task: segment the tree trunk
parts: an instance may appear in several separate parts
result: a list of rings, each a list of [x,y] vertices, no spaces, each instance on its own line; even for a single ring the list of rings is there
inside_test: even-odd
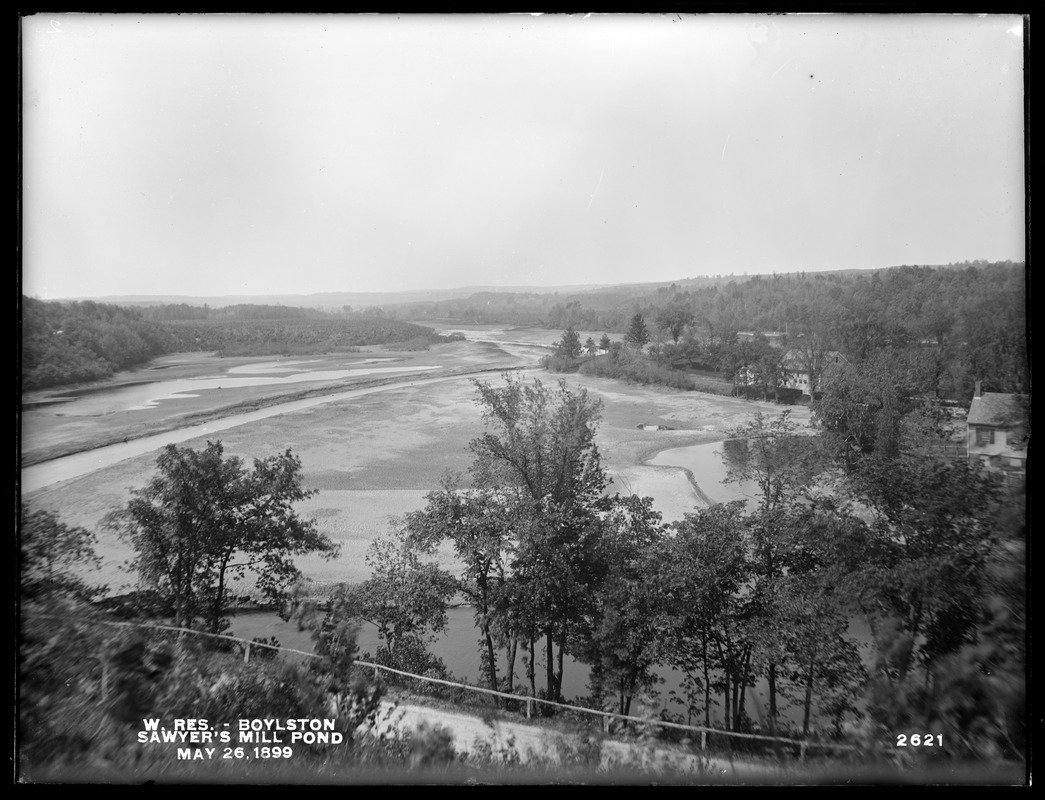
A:
[[[535,672],[536,672],[535,662],[536,650],[536,641],[535,637],[531,635],[529,641],[529,659],[527,667],[527,674],[530,684],[531,696],[537,696]]]
[[[746,652],[739,678],[740,684],[740,689],[735,730],[740,730],[740,724],[744,712],[747,683],[746,679],[750,668],[751,649]]]
[[[218,634],[219,630],[221,612],[223,607],[223,600],[225,577],[228,562],[226,560],[219,566],[217,591],[214,599],[212,605],[211,633]]]
[[[507,685],[505,692],[514,693],[514,665],[516,660],[518,643],[518,638],[512,637],[507,647],[506,679]]]
[[[709,673],[707,647],[707,637],[706,632],[702,638],[702,649],[703,653],[702,660],[703,664],[705,716],[705,727],[711,727],[710,712],[711,694],[711,690],[709,678]]]
[[[558,700],[561,698],[561,690],[564,667],[564,654],[565,634],[563,639],[559,644],[559,648],[556,656],[557,660],[555,678],[555,699]]]
[[[776,736],[777,703],[776,693],[776,670],[777,666],[774,662],[769,665],[768,677],[769,693],[769,732],[771,736]]]
[[[550,627],[546,632],[546,690],[548,699],[553,700],[557,699],[557,694],[555,691],[555,683],[553,669],[554,648],[553,647],[553,635]]]
[[[730,729],[735,731],[739,730],[739,713],[740,689],[737,671],[734,667],[732,681],[733,686],[732,693],[732,704],[730,709],[731,721]]]
[[[499,691],[499,687],[497,679],[496,658],[496,654],[493,641],[488,622],[484,622],[482,629],[486,644],[489,669],[489,675],[488,673],[490,688],[495,691]]]
[[[715,643],[719,652],[719,662],[721,666],[723,674],[723,718],[725,730],[732,730],[732,724],[733,688],[732,673],[733,671],[731,658],[727,658],[722,646],[722,643],[717,637]]]
[[[486,643],[488,668],[489,669],[488,678],[490,687],[494,692],[499,690],[497,679],[496,656],[494,644],[490,629],[489,614],[489,594],[486,567],[479,563],[477,584],[481,601],[482,622],[481,629]]]
[[[630,715],[630,708],[633,698],[638,675],[638,668],[633,668],[630,673],[627,683],[626,690],[626,700],[623,713],[626,716]]]
[[[803,726],[803,736],[807,736],[809,732],[809,726],[813,685],[814,679],[815,657],[816,650],[815,645],[812,650],[807,677],[804,703]]]

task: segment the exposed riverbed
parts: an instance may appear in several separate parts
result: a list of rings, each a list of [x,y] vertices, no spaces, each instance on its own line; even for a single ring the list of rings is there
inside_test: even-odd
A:
[[[194,353],[173,356],[84,391],[80,408],[101,409],[99,414],[68,414],[76,400],[29,406],[22,413],[22,453],[38,457],[72,448],[84,451],[22,468],[21,492],[32,507],[55,511],[64,522],[96,531],[104,564],[101,573],[85,576],[120,591],[130,588],[135,578],[123,566],[134,554],[100,522],[154,473],[157,451],[170,442],[199,447],[220,438],[228,454],[250,459],[291,448],[302,460],[304,485],[319,492],[300,506],[301,513],[315,518],[320,530],[342,545],[342,558],[332,562],[306,557],[297,562],[319,591],[335,583],[366,579],[365,555],[371,541],[386,532],[396,516],[423,506],[425,493],[437,488],[447,472],[466,474],[471,461],[468,442],[483,431],[472,379],[499,382],[499,370],[531,367],[560,332],[474,327],[464,331],[470,339],[411,354],[380,350],[349,356],[309,359],[219,359]],[[756,409],[776,414],[778,406],[662,388],[633,386],[605,379],[569,375],[568,383],[585,387],[604,404],[596,440],[615,491],[651,496],[667,522],[707,504],[749,494],[745,487],[721,483],[725,473],[718,450],[731,429],[747,422]],[[450,630],[436,641],[434,650],[459,677],[478,678],[478,663],[471,609],[452,610]],[[564,690],[568,697],[587,694],[585,667],[568,662]],[[291,635],[274,616],[258,624],[277,626],[269,633],[292,647]],[[215,386],[198,391],[169,391],[181,382],[212,381]],[[524,374],[551,383],[562,377],[535,370]],[[437,555],[445,569],[457,567],[446,548]],[[377,649],[375,635],[364,632],[363,649]],[[394,367],[399,374],[365,374],[364,370]],[[287,399],[304,389],[309,396]]]

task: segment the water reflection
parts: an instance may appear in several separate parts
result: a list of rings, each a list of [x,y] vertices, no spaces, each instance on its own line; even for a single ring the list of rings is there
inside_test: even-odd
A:
[[[756,501],[758,494],[758,485],[751,481],[731,482],[724,482],[728,474],[725,452],[736,454],[736,448],[747,445],[741,439],[738,444],[731,441],[703,444],[665,450],[661,452],[648,462],[650,465],[677,467],[688,470],[702,493],[713,503],[722,503],[738,500],[744,500],[750,504]],[[733,448],[732,452],[726,449]]]

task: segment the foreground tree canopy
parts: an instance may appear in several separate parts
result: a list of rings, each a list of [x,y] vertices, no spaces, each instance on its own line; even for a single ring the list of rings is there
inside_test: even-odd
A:
[[[474,382],[485,428],[469,445],[474,458],[467,476],[451,476],[369,550],[370,579],[359,585],[337,587],[315,627],[318,645],[342,683],[355,655],[355,626],[371,622],[385,644],[375,658],[409,672],[451,678],[425,645],[447,625],[447,606],[455,595],[470,603],[479,637],[482,679],[491,689],[561,701],[566,655],[587,666],[589,696],[569,700],[629,716],[637,699],[657,690],[658,672],[670,667],[683,676],[672,719],[744,732],[828,735],[878,748],[898,731],[933,731],[948,742],[929,756],[1019,759],[1025,754],[1025,492],[1002,485],[979,467],[922,446],[934,428],[921,403],[894,403],[883,380],[882,404],[858,404],[829,385],[807,428],[786,411],[774,417],[758,412],[723,444],[728,480],[756,486],[753,501],[710,505],[665,525],[648,497],[612,495],[596,441],[602,405],[583,388],[506,375],[501,383]],[[231,583],[252,573],[263,597],[282,601],[297,573],[290,556],[309,551],[331,556],[337,549],[292,507],[313,493],[302,488],[300,461],[289,451],[247,465],[211,442],[204,451],[168,446],[157,461],[158,472],[111,520],[135,547],[141,580],[167,600],[178,625],[189,626],[202,616],[210,630],[220,630]],[[92,536],[42,512],[23,511],[23,594],[31,608],[89,604],[99,590],[68,575],[74,563],[91,557]],[[454,575],[425,558],[446,544],[455,550]],[[28,639],[46,667],[53,649],[47,636]],[[48,691],[60,691],[65,679],[40,667]],[[858,626],[870,631],[861,643],[853,631]],[[297,587],[298,608],[310,605]]]
[[[144,585],[155,590],[171,603],[176,625],[191,628],[197,617],[204,616],[211,632],[218,632],[231,594],[230,586],[251,574],[260,595],[275,604],[285,599],[289,586],[301,576],[290,557],[313,552],[329,558],[337,556],[340,548],[316,530],[315,521],[300,518],[293,505],[315,493],[301,487],[301,462],[291,451],[255,461],[250,469],[237,457],[225,457],[221,442],[209,442],[203,451],[168,445],[157,460],[158,472],[145,487],[136,490],[125,508],[110,515],[108,524],[120,531],[137,553],[134,564]]]
[[[798,425],[788,410],[776,416],[757,413],[724,444],[728,480],[757,486],[754,500],[699,509],[666,526],[647,497],[611,495],[595,438],[602,408],[584,389],[507,376],[502,384],[475,383],[486,430],[470,444],[475,457],[466,482],[452,477],[401,523],[398,541],[423,553],[450,542],[461,566],[453,584],[474,610],[484,681],[491,689],[561,700],[565,654],[587,665],[590,705],[628,715],[636,698],[657,687],[657,671],[670,666],[683,675],[680,720],[750,732],[757,724],[749,712],[754,701],[765,733],[809,735],[815,729],[880,742],[883,730],[933,725],[956,745],[951,754],[1020,754],[1023,744],[1021,703],[1024,657],[1017,638],[1024,625],[1020,584],[1021,493],[1005,494],[989,475],[960,461],[910,453],[896,441],[924,428],[921,408],[890,409],[888,444],[865,451],[838,447],[817,428]],[[442,618],[429,602],[394,602],[396,613],[417,609],[410,624],[422,626]],[[862,656],[852,621],[863,620],[871,631],[870,652]],[[420,570],[399,587],[437,585]],[[390,590],[372,587],[364,594],[383,598]],[[997,677],[987,681],[977,658]]]

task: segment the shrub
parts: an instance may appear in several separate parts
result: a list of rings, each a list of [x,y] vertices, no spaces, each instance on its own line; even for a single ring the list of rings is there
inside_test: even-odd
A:
[[[570,357],[558,355],[549,355],[542,357],[541,362],[542,367],[550,372],[563,373],[570,373],[577,372],[582,365],[591,361],[581,357]]]
[[[611,349],[610,354],[590,360],[584,360],[579,366],[579,371],[583,374],[616,379],[634,383],[663,385],[685,390],[690,390],[694,388],[693,380],[687,374],[675,371],[659,366],[641,355],[630,353],[626,350],[615,351]]]

